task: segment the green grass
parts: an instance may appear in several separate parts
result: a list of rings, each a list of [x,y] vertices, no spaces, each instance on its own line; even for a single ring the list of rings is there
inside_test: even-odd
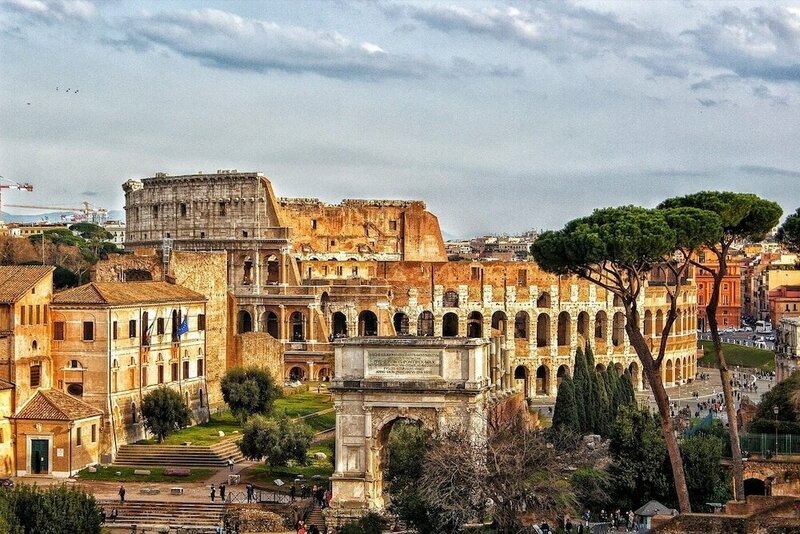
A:
[[[139,482],[197,482],[206,480],[215,474],[217,470],[202,468],[192,468],[189,476],[171,476],[164,475],[165,468],[112,466],[110,467],[99,467],[94,474],[85,469],[79,472],[79,480],[94,481]],[[137,469],[146,469],[150,471],[151,475],[135,475],[133,471]],[[122,474],[119,476],[115,475],[118,471]]]
[[[727,363],[731,366],[736,366],[771,371],[775,371],[775,354],[771,351],[733,344],[723,343],[723,350]],[[697,342],[703,349],[704,355],[699,361],[699,363],[716,366],[718,361],[713,351],[713,346],[711,341],[704,341],[702,340]]]
[[[179,445],[184,442],[189,442],[193,445],[206,446],[215,444],[224,438],[219,437],[218,433],[221,429],[228,437],[235,431],[241,432],[241,428],[238,421],[228,410],[219,414],[212,414],[210,421],[205,423],[186,428],[179,431],[168,436],[163,443],[167,445]],[[157,440],[151,439],[139,441],[138,444],[155,444]]]
[[[313,482],[313,476],[317,474],[324,483],[333,473],[333,465],[331,460],[334,453],[334,439],[328,439],[312,445],[307,454],[308,464],[304,466],[276,467],[270,472],[265,464],[254,465],[247,473],[247,478],[260,487],[287,492],[289,487],[285,486],[281,488],[274,485],[273,480],[280,479],[289,484],[301,473],[306,481]],[[324,452],[328,457],[319,461],[313,456],[316,452]]]
[[[275,413],[285,412],[288,417],[299,417],[332,408],[333,404],[330,400],[330,395],[326,393],[318,394],[310,391],[301,393],[283,397],[275,401]]]
[[[321,415],[307,418],[302,421],[315,433],[327,430],[334,428],[336,416],[335,412],[330,412]]]

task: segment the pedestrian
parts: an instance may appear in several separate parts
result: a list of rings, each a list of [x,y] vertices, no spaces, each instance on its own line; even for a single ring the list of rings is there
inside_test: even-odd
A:
[[[123,503],[124,503],[125,499],[126,490],[124,486],[125,485],[121,485],[118,492],[120,498],[120,502]]]
[[[216,485],[212,484],[210,490],[210,494],[211,502],[215,502],[216,490],[215,486]]]
[[[252,500],[254,495],[254,488],[252,484],[248,482],[246,486],[247,501],[249,504]]]
[[[304,523],[301,519],[297,524],[297,534],[307,534],[307,532],[305,528]]]
[[[219,487],[220,493],[220,497],[222,502],[225,502],[226,486],[225,482],[221,483]]]
[[[587,508],[584,512],[582,516],[583,526],[588,528],[590,519],[591,517],[591,512],[589,508]]]
[[[296,488],[294,484],[294,482],[290,488],[289,494],[290,494],[291,501],[294,502],[296,498]]]
[[[230,472],[233,472],[234,466],[234,461],[233,457],[229,457],[227,461],[227,462],[229,469]]]

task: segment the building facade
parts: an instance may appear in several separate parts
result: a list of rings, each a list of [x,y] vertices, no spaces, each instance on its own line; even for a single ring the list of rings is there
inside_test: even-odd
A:
[[[800,356],[800,317],[794,317],[792,318],[784,318],[777,324],[775,348],[776,360],[776,377],[777,381],[783,380],[792,374],[797,368],[797,363]]]
[[[716,315],[717,323],[720,329],[731,327],[738,329],[741,327],[742,306],[742,288],[741,265],[737,255],[731,253],[727,259],[727,273],[722,279],[720,288],[718,306]],[[710,330],[706,314],[706,307],[713,293],[714,279],[709,273],[701,268],[695,268],[695,280],[697,288],[697,330],[705,332]],[[715,254],[707,250],[699,252],[697,259],[699,263],[715,271],[719,269],[719,263]]]

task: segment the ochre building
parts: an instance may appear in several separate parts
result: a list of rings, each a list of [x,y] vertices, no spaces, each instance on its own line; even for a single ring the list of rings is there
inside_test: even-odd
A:
[[[560,376],[572,374],[573,355],[578,347],[591,342],[598,366],[630,370],[638,387],[642,386],[640,367],[626,336],[623,309],[610,293],[578,278],[548,275],[531,262],[448,262],[438,222],[421,201],[381,200],[345,200],[335,205],[308,198],[277,198],[266,176],[252,172],[220,171],[216,173],[173,176],[165,174],[125,182],[127,224],[126,249],[158,249],[166,246],[175,251],[224,251],[227,256],[227,282],[232,305],[230,329],[239,334],[263,332],[281,342],[285,351],[284,377],[327,380],[332,374],[333,340],[353,336],[431,336],[483,338],[491,341],[491,382],[497,392],[520,389],[529,398],[554,396]],[[697,305],[695,285],[689,285],[680,298],[678,316],[663,367],[663,381],[671,386],[691,380],[695,374]],[[669,308],[662,285],[650,284],[642,294],[642,329],[657,347],[658,336]]]

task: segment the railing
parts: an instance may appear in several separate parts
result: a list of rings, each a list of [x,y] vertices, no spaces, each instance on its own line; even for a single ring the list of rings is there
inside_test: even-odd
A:
[[[270,491],[254,490],[253,495],[250,501],[248,501],[246,491],[229,491],[226,493],[225,502],[229,504],[236,503],[240,504],[255,503],[285,504],[291,501],[290,495],[280,492]]]
[[[765,458],[772,457],[776,455],[787,456],[791,456],[800,455],[800,435],[785,434],[755,433],[743,433],[739,435],[740,441],[740,446],[744,456],[745,452],[751,455],[758,455]],[[730,445],[727,441],[723,454],[726,458],[731,456]]]

